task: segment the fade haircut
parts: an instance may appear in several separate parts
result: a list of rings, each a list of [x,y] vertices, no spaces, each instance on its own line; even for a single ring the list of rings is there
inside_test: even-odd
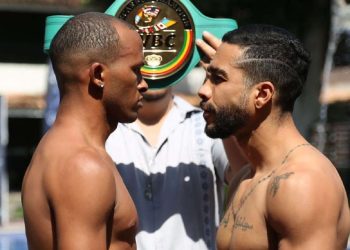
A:
[[[276,89],[277,94],[276,103],[280,106],[282,111],[293,111],[295,101],[301,93],[306,81],[310,60],[310,55],[304,48],[299,40],[289,32],[283,29],[269,25],[256,24],[243,26],[238,29],[229,32],[224,35],[222,41],[226,43],[237,45],[243,50],[242,57],[235,62],[235,65],[243,70],[246,83],[248,88],[256,83],[264,81],[269,81],[273,83]]]
[[[53,40],[50,47],[49,54],[51,60],[54,65],[64,62],[69,56],[79,55],[83,55],[89,62],[98,61],[102,63],[107,63],[115,60],[118,54],[119,40],[119,35],[113,25],[113,22],[121,21],[114,17],[103,13],[90,12],[75,16],[66,22],[56,35]]]

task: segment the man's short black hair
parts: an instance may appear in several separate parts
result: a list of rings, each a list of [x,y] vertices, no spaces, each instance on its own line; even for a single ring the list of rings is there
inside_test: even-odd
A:
[[[113,25],[118,19],[112,16],[102,13],[91,12],[87,13],[81,14],[69,19],[58,32],[52,41],[49,52],[50,58],[54,65],[58,64],[67,59],[67,56],[81,54],[90,61],[108,62],[116,59],[117,55],[119,39],[119,35]]]
[[[277,104],[281,106],[282,111],[293,111],[294,104],[296,99],[301,93],[307,77],[310,60],[310,56],[301,43],[294,35],[284,29],[269,25],[256,24],[252,25],[246,25],[225,34],[222,40],[226,43],[237,45],[243,50],[243,54],[242,59],[234,63],[244,71],[245,77],[249,86],[262,81],[269,81],[274,84],[277,92]]]

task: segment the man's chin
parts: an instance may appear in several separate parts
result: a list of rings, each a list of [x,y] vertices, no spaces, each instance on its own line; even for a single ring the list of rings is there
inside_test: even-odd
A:
[[[147,92],[143,93],[143,100],[144,102],[148,102],[149,103],[158,101],[164,99],[167,94],[167,92],[165,91],[159,91],[153,90],[155,91],[149,91],[149,93]]]
[[[214,128],[207,125],[205,128],[205,132],[207,136],[214,139],[219,138],[220,138],[218,132],[217,134],[217,130]]]
[[[213,139],[217,139],[218,138],[223,139],[227,138],[232,135],[232,132],[227,131],[223,130],[220,130],[219,128],[211,126],[206,126],[205,128],[205,132],[207,136]]]
[[[136,121],[136,120],[138,116],[137,112],[133,112],[133,113],[129,115],[120,121],[118,122],[125,123],[131,123],[135,121]]]

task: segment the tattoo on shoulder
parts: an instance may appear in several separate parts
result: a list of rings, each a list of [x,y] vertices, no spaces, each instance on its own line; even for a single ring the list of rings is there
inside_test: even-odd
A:
[[[273,198],[275,196],[280,186],[280,181],[284,179],[284,180],[289,178],[290,176],[294,174],[294,172],[290,172],[277,176],[273,177],[272,181],[272,185],[270,191],[270,192]]]

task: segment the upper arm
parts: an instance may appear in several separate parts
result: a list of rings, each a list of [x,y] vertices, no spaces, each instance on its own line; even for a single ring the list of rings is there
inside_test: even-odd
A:
[[[115,205],[116,190],[114,178],[113,174],[109,168],[104,166],[105,162],[96,155],[85,153],[81,153],[66,162],[66,166],[60,168],[55,184],[51,186],[50,199],[51,210],[54,217],[55,223],[54,233],[56,237],[58,249],[107,249],[107,223],[111,223]]]
[[[287,250],[292,249],[294,250],[299,249],[315,249],[334,250],[336,241],[336,227],[339,214],[337,209],[339,202],[331,181],[325,176],[307,170],[305,171],[285,171],[278,174],[272,178],[269,184],[267,195],[267,219],[268,223],[276,234],[279,240],[279,249]]]

